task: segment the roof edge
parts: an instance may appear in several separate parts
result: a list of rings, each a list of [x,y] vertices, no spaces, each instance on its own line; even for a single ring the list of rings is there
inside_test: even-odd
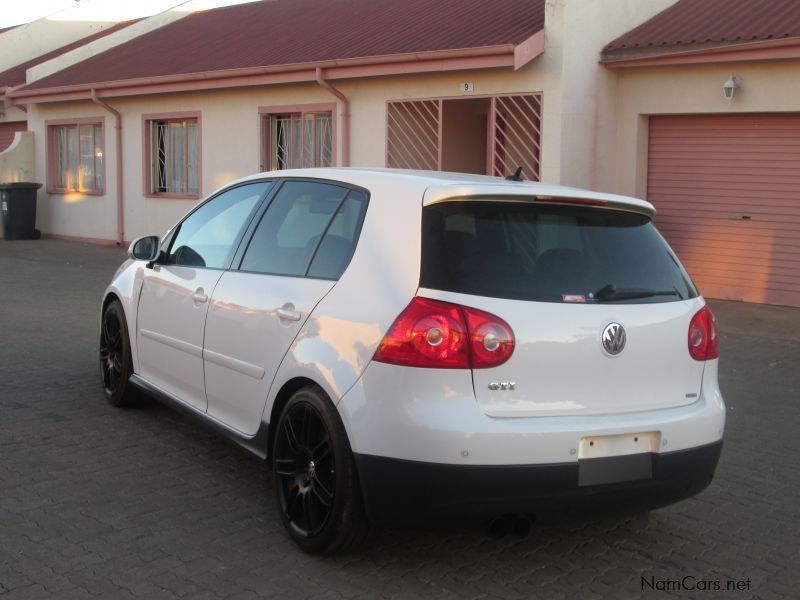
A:
[[[717,43],[694,47],[679,46],[618,49],[601,53],[600,63],[610,68],[616,68],[689,64],[699,64],[723,62],[733,62],[800,58],[800,36],[775,40]]]
[[[89,98],[92,90],[96,90],[98,96],[105,97],[140,95],[158,91],[192,91],[225,87],[242,87],[250,85],[267,85],[273,83],[293,83],[317,80],[315,72],[318,67],[324,70],[326,79],[339,79],[463,69],[510,67],[515,67],[515,46],[510,44],[485,47],[431,51],[301,63],[263,67],[253,67],[92,83],[34,89],[29,89],[25,86],[7,93],[18,103],[31,103],[82,99]]]

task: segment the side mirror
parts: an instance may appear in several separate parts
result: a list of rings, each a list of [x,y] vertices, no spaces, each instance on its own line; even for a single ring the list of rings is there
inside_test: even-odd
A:
[[[153,262],[158,258],[160,250],[160,242],[158,236],[144,236],[136,239],[132,242],[128,250],[129,257],[135,260]]]

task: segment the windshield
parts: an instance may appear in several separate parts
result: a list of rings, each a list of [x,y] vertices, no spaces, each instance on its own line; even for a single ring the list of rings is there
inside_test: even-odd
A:
[[[546,302],[587,303],[647,303],[670,302],[696,297],[697,290],[674,254],[646,216],[635,213],[586,207],[506,202],[455,201],[430,205],[423,210],[423,244],[421,278],[422,287],[483,296]]]

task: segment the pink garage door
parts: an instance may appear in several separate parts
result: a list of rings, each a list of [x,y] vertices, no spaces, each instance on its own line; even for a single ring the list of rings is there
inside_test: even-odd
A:
[[[26,122],[10,122],[8,123],[0,123],[0,152],[1,152],[8,148],[12,144],[16,131],[26,131]]]
[[[703,294],[708,297],[763,303],[800,306],[800,115],[711,115],[705,116],[659,116],[650,118],[648,179],[648,198],[657,208],[656,224],[680,257]]]

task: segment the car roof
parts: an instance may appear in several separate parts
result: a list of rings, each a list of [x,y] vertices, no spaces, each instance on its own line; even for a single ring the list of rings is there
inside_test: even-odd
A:
[[[271,171],[253,175],[240,179],[236,183],[267,177],[298,177],[334,180],[371,189],[382,184],[397,183],[401,180],[409,184],[418,184],[425,205],[451,200],[492,200],[574,202],[642,213],[653,219],[656,212],[654,206],[647,201],[627,196],[598,192],[565,186],[529,181],[513,181],[500,177],[448,172],[377,168],[350,168],[332,167]],[[418,202],[418,198],[408,197],[409,201]]]

